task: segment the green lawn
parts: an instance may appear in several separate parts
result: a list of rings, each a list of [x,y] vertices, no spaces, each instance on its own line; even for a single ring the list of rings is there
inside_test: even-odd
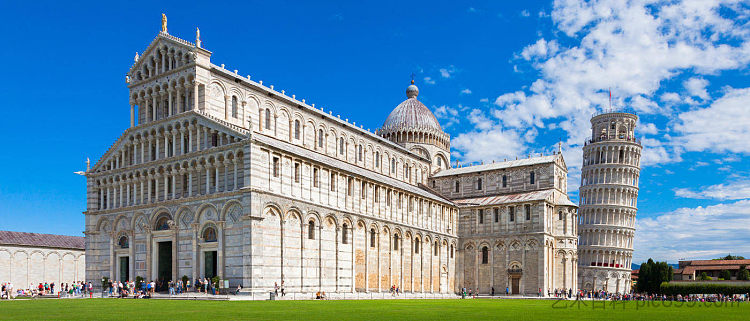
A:
[[[349,301],[210,301],[107,299],[42,299],[33,300],[0,301],[0,319],[5,320],[199,320],[329,320],[351,319],[356,320],[441,320],[445,319],[473,321],[506,319],[519,320],[643,320],[647,319],[668,320],[750,320],[750,303],[721,306],[699,304],[698,306],[639,306],[637,302],[619,303],[613,307],[610,303],[598,302],[595,308],[587,301],[587,306],[577,306],[574,301],[561,301],[556,306],[553,300],[494,300],[486,299],[464,300],[371,300]]]

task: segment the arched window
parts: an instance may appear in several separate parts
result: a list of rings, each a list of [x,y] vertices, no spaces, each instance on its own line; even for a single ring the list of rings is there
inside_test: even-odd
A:
[[[442,167],[442,160],[439,156],[437,160],[437,165],[439,168]]]
[[[420,249],[420,240],[417,238],[415,238],[414,249],[414,253],[417,254],[419,253]]]
[[[558,218],[559,220],[563,220],[563,214],[561,210],[558,214]]]
[[[503,188],[507,187],[507,175],[503,175],[502,178],[502,186]]]
[[[165,230],[169,230],[169,218],[166,216],[161,216],[157,221],[154,227],[155,227],[154,230],[158,231]]]
[[[217,236],[216,229],[212,227],[207,227],[203,232],[202,237],[205,242],[216,242],[217,240]]]
[[[312,220],[310,220],[308,224],[308,239],[312,239],[311,240],[315,239],[315,222]]]
[[[322,129],[319,129],[318,134],[318,146],[319,148],[323,148],[324,140],[324,133]]]
[[[483,186],[482,185],[483,181],[482,183],[482,178],[478,178],[477,183],[477,190],[482,190]]]
[[[345,222],[342,227],[342,244],[348,244],[348,226]]]
[[[488,264],[488,261],[489,251],[488,247],[484,246],[482,249],[482,264]]]
[[[535,184],[535,172],[531,171],[533,172],[530,172],[530,184]]]
[[[455,192],[458,193],[460,189],[460,185],[459,181],[456,181],[455,184]]]
[[[294,123],[294,138],[296,139],[300,139],[300,124],[299,120],[295,120]]]
[[[375,165],[375,167],[379,167],[380,165],[380,155],[378,151],[376,151],[375,156],[375,161],[374,159]]]
[[[265,112],[265,129],[270,130],[271,128],[271,113],[270,109],[266,109]]]
[[[453,258],[454,256],[454,247],[451,243],[450,248],[450,258]]]
[[[439,253],[439,245],[437,241],[435,241],[434,244],[434,254],[432,255],[437,256]]]
[[[129,244],[128,237],[124,235],[118,239],[118,243],[117,243],[120,248],[125,249],[129,248]]]
[[[344,153],[344,139],[342,136],[339,140],[339,154],[343,155]]]
[[[232,105],[231,114],[233,118],[237,118],[238,116],[238,101],[236,96],[232,96]]]
[[[391,172],[394,173],[395,173],[396,170],[395,159],[396,158],[392,158],[391,161]]]
[[[374,228],[370,230],[370,247],[374,248],[375,247],[376,233],[374,229]]]
[[[398,234],[394,234],[393,241],[393,250],[398,251],[399,243],[399,238]]]

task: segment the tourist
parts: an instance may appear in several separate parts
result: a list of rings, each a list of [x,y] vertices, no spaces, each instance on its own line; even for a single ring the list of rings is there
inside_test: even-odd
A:
[[[540,288],[538,288],[538,297],[540,297],[541,299],[542,295],[542,289]]]
[[[275,281],[274,284],[274,292],[276,297],[278,297],[279,286],[278,285]]]
[[[508,296],[509,294],[509,289],[507,286],[505,290],[505,295]]]
[[[284,282],[282,279],[281,286],[281,295],[284,296],[285,296],[285,287]]]
[[[494,287],[491,287],[491,296],[494,297],[495,291]]]
[[[189,279],[188,278],[185,284],[185,291],[188,292],[190,291],[191,284]]]
[[[235,290],[235,295],[238,295],[240,292],[242,288],[241,285],[238,285],[236,292]],[[282,296],[284,295],[284,291],[282,286],[281,293],[282,291]],[[283,281],[282,284],[283,286]]]

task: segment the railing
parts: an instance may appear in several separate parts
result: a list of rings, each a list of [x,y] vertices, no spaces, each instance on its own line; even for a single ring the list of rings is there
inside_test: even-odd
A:
[[[621,136],[617,137],[601,137],[597,138],[589,139],[584,142],[584,146],[586,146],[593,143],[607,141],[619,141],[632,142],[641,145],[641,140],[637,138],[633,137],[628,137]]]
[[[623,266],[622,264],[614,263],[596,262],[591,262],[591,266],[608,267],[622,268]]]

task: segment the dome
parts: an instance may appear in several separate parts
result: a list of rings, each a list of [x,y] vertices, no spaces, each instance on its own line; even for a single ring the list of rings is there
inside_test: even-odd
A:
[[[431,130],[436,130],[442,133],[442,128],[433,113],[423,104],[417,100],[419,91],[416,85],[412,84],[406,89],[407,99],[398,105],[389,115],[385,121],[382,128],[384,130],[424,129]]]

